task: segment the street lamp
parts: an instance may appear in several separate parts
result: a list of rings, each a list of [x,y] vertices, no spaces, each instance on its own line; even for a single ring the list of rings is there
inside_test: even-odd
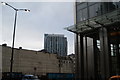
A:
[[[11,74],[13,70],[13,60],[14,52],[14,48],[15,36],[16,25],[17,15],[18,10],[19,11],[23,11],[30,12],[30,10],[26,9],[18,9],[12,6],[5,2],[0,2],[4,5],[6,5],[10,7],[14,10],[15,10],[15,16],[14,23],[13,36],[12,49],[11,58],[10,62],[11,62],[10,66],[10,70]]]

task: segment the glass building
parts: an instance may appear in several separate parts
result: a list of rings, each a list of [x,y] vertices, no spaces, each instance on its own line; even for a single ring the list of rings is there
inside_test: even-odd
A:
[[[63,36],[65,35],[55,34],[44,34],[44,48],[47,52],[51,53],[55,53],[59,55],[60,56],[66,56],[67,54],[67,38]]]
[[[76,24],[68,27],[66,28],[67,30],[72,32],[75,33],[75,45],[76,63],[76,79],[79,80],[108,80],[109,77],[115,75],[120,75],[120,2],[77,2],[75,3],[76,11],[76,18],[75,20]]]

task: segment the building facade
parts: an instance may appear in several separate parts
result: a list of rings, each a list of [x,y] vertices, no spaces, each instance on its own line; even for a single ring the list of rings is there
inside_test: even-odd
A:
[[[75,74],[75,66],[76,68],[75,64],[76,66],[76,61],[75,54],[70,54],[68,55],[72,61],[73,65],[73,68],[72,69]]]
[[[59,55],[60,56],[67,56],[67,38],[63,36],[65,35],[56,34],[44,34],[44,48],[47,52],[51,53],[55,53]]]
[[[73,66],[72,60],[68,57],[66,57],[62,58],[64,57],[58,58],[60,57],[56,54],[52,54],[38,51],[28,50],[27,50],[20,48],[19,49],[15,48],[14,51],[14,57],[13,68],[13,72],[22,72],[24,74],[33,74],[41,76],[42,75],[46,75],[48,73],[73,73],[72,70],[73,72],[72,67],[73,69],[72,65]],[[1,55],[2,53],[2,68],[1,68],[2,70],[0,71],[5,72],[10,72],[10,65],[11,51],[11,47],[5,46],[0,46],[0,48],[2,48],[0,52]]]
[[[76,11],[76,24],[67,28],[67,30],[75,33],[76,34],[75,45],[76,63],[76,79],[79,80],[109,80],[107,79],[111,76],[120,74],[120,2],[77,2],[75,3]]]

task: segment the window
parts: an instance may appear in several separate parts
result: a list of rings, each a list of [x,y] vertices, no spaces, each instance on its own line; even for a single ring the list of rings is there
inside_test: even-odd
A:
[[[99,12],[100,8],[100,7],[99,3],[96,3],[96,4],[89,6],[89,13],[90,17],[89,15],[90,18],[97,16],[97,15],[100,14],[100,10]]]
[[[81,3],[78,5],[77,6],[77,11],[81,10],[82,9],[87,7],[87,3],[86,2],[84,3],[85,2]]]
[[[111,56],[114,56],[113,51],[113,44],[109,45],[111,46]]]
[[[116,2],[117,9],[118,8],[120,8],[120,1],[118,2]]]
[[[100,51],[100,40],[97,40],[97,46]]]
[[[89,14],[90,16],[89,17],[91,18],[95,16],[96,16],[95,5],[91,5],[93,6],[89,6]]]
[[[87,8],[86,8],[79,10],[77,13],[77,22],[78,22],[88,19]]]
[[[119,45],[119,55],[120,53],[120,43]]]
[[[82,20],[82,10],[79,10],[77,13],[77,22],[83,21]]]
[[[84,20],[88,19],[88,17],[87,8],[86,8],[82,10],[82,20]]]

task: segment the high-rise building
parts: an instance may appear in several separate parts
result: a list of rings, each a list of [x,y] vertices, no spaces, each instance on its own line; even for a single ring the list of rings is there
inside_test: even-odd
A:
[[[75,19],[75,25],[68,27],[67,30],[75,33],[75,46],[76,64],[76,80],[108,80],[111,76],[120,74],[120,1],[118,2],[76,2],[75,5],[75,12],[76,10]]]
[[[57,34],[44,34],[44,48],[47,52],[51,53],[55,53],[59,55],[60,56],[66,56],[67,54],[67,38],[63,36],[65,35]]]

